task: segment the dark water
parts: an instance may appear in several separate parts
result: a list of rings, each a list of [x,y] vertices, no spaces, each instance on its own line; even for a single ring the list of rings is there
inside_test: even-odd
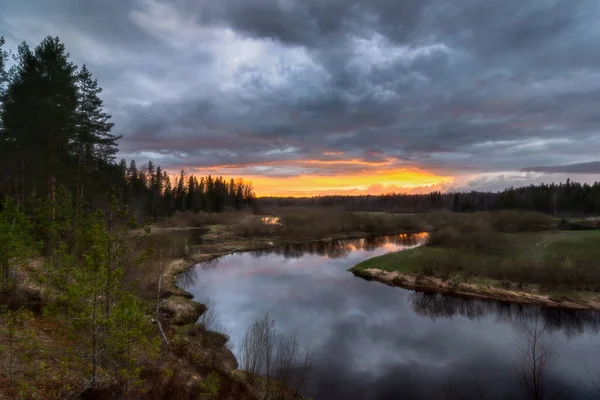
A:
[[[303,392],[314,399],[401,399],[424,398],[450,399],[465,398],[523,398],[523,388],[515,373],[515,365],[521,365],[518,349],[529,349],[526,332],[534,326],[546,327],[542,342],[552,349],[551,366],[546,374],[548,386],[545,398],[598,398],[587,394],[584,385],[590,381],[589,370],[600,368],[600,317],[598,313],[561,311],[414,292],[354,277],[347,269],[364,259],[417,245],[420,237],[400,235],[369,240],[344,241],[304,246],[292,246],[264,251],[232,254],[195,267],[181,279],[181,284],[199,299],[209,296],[215,303],[220,322],[229,329],[236,348],[246,329],[257,318],[268,312],[275,321],[277,332],[296,334],[300,342],[311,347],[314,364],[310,383]]]

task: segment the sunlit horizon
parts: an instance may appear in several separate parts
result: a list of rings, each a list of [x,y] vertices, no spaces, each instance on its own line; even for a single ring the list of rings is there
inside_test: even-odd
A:
[[[377,195],[391,193],[428,193],[446,188],[454,182],[454,178],[450,176],[442,176],[416,168],[385,169],[372,171],[324,175],[316,174],[303,174],[288,176],[270,176],[255,174],[228,174],[229,169],[216,167],[210,168],[193,168],[183,168],[185,175],[205,176],[210,175],[214,177],[220,176],[227,180],[241,178],[247,182],[251,182],[257,197],[305,197],[335,195]],[[169,170],[170,176],[178,176],[180,172]]]

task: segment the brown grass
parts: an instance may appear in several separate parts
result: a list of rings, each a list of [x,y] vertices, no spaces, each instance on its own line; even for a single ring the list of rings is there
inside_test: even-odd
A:
[[[328,238],[334,236],[344,234],[388,234],[402,232],[421,232],[425,227],[418,218],[409,215],[382,213],[362,213],[331,209],[297,209],[282,209],[272,216],[278,218],[279,224],[268,223],[261,217],[248,218],[237,223],[232,229],[235,234],[244,237],[272,237],[290,241]]]
[[[203,227],[209,225],[231,225],[251,214],[250,212],[242,211],[227,211],[219,213],[213,213],[203,212],[195,213],[191,211],[180,212],[178,211],[172,216],[167,218],[161,219],[156,222],[156,226],[162,228],[185,227]]]
[[[434,213],[424,217],[432,226],[429,238],[428,244],[432,246],[438,246],[450,248],[464,248],[488,252],[496,251],[506,245],[505,238],[501,233],[537,232],[551,229],[557,225],[551,216],[535,212],[515,211],[498,211],[496,212],[481,212],[470,214],[459,214],[447,212]]]

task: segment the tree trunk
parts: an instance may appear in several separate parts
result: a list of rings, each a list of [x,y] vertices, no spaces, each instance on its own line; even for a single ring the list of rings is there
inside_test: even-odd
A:
[[[97,366],[98,361],[97,358],[97,337],[98,333],[97,324],[97,294],[98,292],[96,286],[96,277],[94,280],[94,298],[93,303],[92,326],[92,388],[94,388],[96,384]]]
[[[77,213],[79,209],[80,203],[83,196],[82,169],[82,149],[80,146],[79,150],[78,159],[77,173],[76,184],[76,208],[75,212]]]
[[[114,270],[113,265],[115,261],[113,258],[113,239],[112,235],[113,217],[113,213],[112,209],[109,210],[108,229],[109,238],[108,249],[108,270],[106,275],[105,288],[105,294],[104,292],[105,300],[105,315],[108,316],[110,312],[110,286],[112,282],[112,273]]]
[[[47,180],[48,188],[48,199],[51,207],[51,211],[52,219],[55,219],[56,215],[55,200],[56,180],[55,163],[55,157],[51,143],[48,147],[49,154],[48,161],[49,161],[48,172],[48,182]]]
[[[23,205],[25,198],[25,160],[23,155],[21,155],[21,180],[20,191],[21,191],[19,200],[17,201],[19,205]]]

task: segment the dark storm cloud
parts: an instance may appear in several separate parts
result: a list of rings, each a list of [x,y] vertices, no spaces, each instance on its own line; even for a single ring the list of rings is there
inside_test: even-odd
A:
[[[527,172],[554,173],[589,174],[600,174],[600,161],[592,162],[580,163],[564,165],[542,166],[538,166],[523,168],[522,171]]]
[[[597,1],[548,0],[532,2],[516,0],[430,0],[426,1],[348,0],[260,0],[186,1],[139,0],[94,2],[70,0],[36,1],[10,4],[0,18],[0,30],[12,45],[23,39],[33,43],[46,34],[58,35],[65,41],[76,63],[88,63],[105,88],[106,102],[114,116],[118,133],[123,133],[122,154],[127,157],[152,158],[167,167],[234,165],[242,173],[244,165],[280,163],[262,173],[283,176],[309,171],[313,173],[341,173],[344,168],[334,164],[312,168],[280,168],[284,163],[329,159],[323,154],[344,153],[334,159],[354,159],[368,162],[389,161],[388,167],[416,166],[440,173],[470,175],[496,172],[498,182],[510,184],[512,178],[537,179],[528,173],[598,173],[594,168],[522,167],[529,165],[566,165],[597,157],[600,92],[600,54],[596,50],[600,32],[595,26],[600,13]],[[495,178],[487,175],[476,182],[492,185]]]
[[[333,0],[324,2],[319,0],[297,1],[245,0],[225,0],[211,3],[206,9],[207,21],[224,23],[258,38],[268,37],[290,44],[299,44],[317,47],[356,32],[360,33],[371,28],[372,23],[376,23],[385,31],[386,35],[404,43],[415,29],[423,12],[430,1],[399,1],[377,0],[366,1],[348,0]]]

